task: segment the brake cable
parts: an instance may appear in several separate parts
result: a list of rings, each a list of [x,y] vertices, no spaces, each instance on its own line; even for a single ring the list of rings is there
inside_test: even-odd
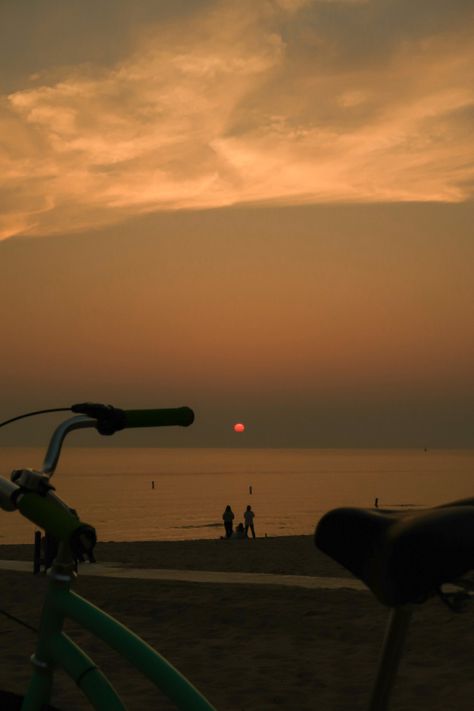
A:
[[[25,418],[41,414],[51,413],[52,412],[56,412],[71,411],[71,407],[62,407],[60,408],[54,408],[36,411],[34,411],[20,415],[2,422],[0,424],[0,428],[15,421]]]
[[[38,632],[38,628],[33,627],[33,626],[26,622],[2,609],[0,609],[0,614],[2,614],[8,618],[14,621],[37,634]]]

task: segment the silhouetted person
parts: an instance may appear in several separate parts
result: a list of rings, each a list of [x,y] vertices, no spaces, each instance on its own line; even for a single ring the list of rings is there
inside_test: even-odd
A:
[[[222,516],[224,522],[224,526],[226,535],[226,538],[231,538],[233,531],[233,526],[234,514],[231,509],[230,505],[227,505],[225,510]]]
[[[375,500],[374,504],[375,508],[378,508],[378,498],[375,498]]]
[[[252,533],[252,537],[255,539],[256,538],[254,526],[254,523],[253,523],[255,515],[252,510],[250,505],[247,505],[246,511],[244,512],[245,530],[245,537],[248,537],[248,531],[250,527]]]
[[[232,540],[237,539],[245,539],[246,535],[244,527],[242,523],[240,522],[236,528],[236,529],[232,535]]]

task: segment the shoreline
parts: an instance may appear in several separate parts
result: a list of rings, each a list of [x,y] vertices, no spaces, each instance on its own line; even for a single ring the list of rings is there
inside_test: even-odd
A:
[[[96,561],[120,563],[125,566],[140,568],[156,568],[278,574],[332,577],[352,577],[351,573],[314,547],[312,534],[299,536],[268,537],[242,540],[204,539],[177,541],[98,542],[95,551]],[[0,544],[0,559],[11,560],[33,560],[34,548],[32,544]]]

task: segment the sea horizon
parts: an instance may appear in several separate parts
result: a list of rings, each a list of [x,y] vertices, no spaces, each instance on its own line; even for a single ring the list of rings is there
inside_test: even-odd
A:
[[[243,519],[243,512],[249,503],[254,510],[257,536],[309,535],[324,512],[338,506],[373,507],[376,497],[380,507],[426,507],[472,496],[472,473],[474,466],[474,449],[393,449],[267,448],[69,447],[65,446],[52,482],[58,495],[79,512],[81,518],[96,527],[100,540],[130,541],[145,540],[181,540],[218,538],[223,534],[222,513],[227,503],[233,507],[236,524]],[[40,467],[45,451],[42,447],[10,447],[3,445],[0,449],[0,466],[6,479],[13,468]],[[1,512],[0,543],[29,543],[34,535],[34,526],[16,513]]]

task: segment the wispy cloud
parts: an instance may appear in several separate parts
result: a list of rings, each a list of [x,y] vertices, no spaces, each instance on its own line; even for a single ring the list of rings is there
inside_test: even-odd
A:
[[[2,213],[0,235],[57,233],[109,224],[138,213],[271,201],[283,203],[342,201],[462,201],[471,198],[473,181],[474,49],[461,12],[456,22],[446,23],[442,6],[435,2],[431,10],[440,14],[437,24],[430,15],[429,31],[420,23],[417,32],[401,23],[381,24],[384,15],[362,2],[280,0],[276,2],[226,2],[209,5],[198,16],[157,26],[141,36],[133,53],[112,67],[83,65],[36,76],[31,85],[0,99],[0,204]],[[351,27],[384,36],[387,41],[377,46],[350,39]],[[391,3],[381,3],[388,14]],[[329,13],[329,3],[338,10]]]

